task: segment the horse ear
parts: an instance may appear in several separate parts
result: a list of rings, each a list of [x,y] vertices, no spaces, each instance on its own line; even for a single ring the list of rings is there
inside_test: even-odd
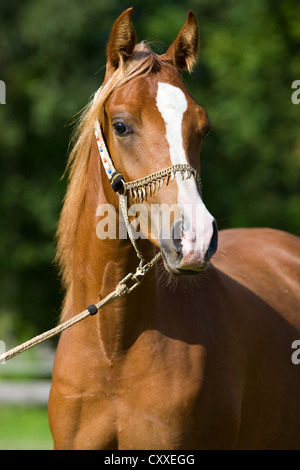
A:
[[[129,59],[132,53],[135,46],[136,41],[136,37],[134,28],[131,20],[133,12],[133,8],[129,8],[122,13],[117,19],[114,24],[112,28],[107,46],[107,61],[109,66],[116,70],[121,60],[125,61]]]
[[[172,61],[179,71],[187,70],[191,72],[197,60],[198,55],[199,43],[199,31],[197,18],[193,12],[189,11],[187,15],[187,19],[185,23],[174,42],[171,45],[165,54],[166,58]]]

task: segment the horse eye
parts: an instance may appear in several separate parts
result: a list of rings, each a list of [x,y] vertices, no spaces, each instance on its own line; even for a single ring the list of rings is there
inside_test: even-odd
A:
[[[116,135],[121,136],[123,136],[127,134],[128,132],[128,130],[125,124],[121,122],[116,122],[118,123],[113,124],[114,132],[115,130]]]

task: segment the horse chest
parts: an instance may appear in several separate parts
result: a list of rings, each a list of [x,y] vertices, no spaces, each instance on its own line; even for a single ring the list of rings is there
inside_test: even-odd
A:
[[[181,449],[196,448],[200,445],[204,447],[211,447],[211,443],[207,442],[211,435],[210,428],[215,427],[221,430],[220,419],[226,418],[225,426],[228,426],[228,436],[230,440],[235,431],[235,415],[232,411],[232,401],[223,393],[219,407],[228,411],[228,416],[220,416],[213,411],[219,406],[213,404],[216,397],[211,395],[211,389],[210,380],[206,372],[206,349],[200,345],[188,345],[175,340],[166,340],[150,350],[145,347],[146,354],[142,354],[143,348],[137,353],[132,352],[124,361],[120,368],[116,367],[116,371],[111,370],[105,384],[110,390],[106,396],[110,396],[108,405],[111,413],[118,449]],[[215,442],[222,446],[218,441],[218,435],[214,433]],[[227,405],[224,408],[224,399]]]
[[[186,371],[182,375],[175,366],[170,371],[170,364],[162,364],[158,366],[154,365],[146,367],[143,375],[138,371],[133,373],[131,367],[121,375],[117,383],[111,383],[111,390],[112,394],[108,406],[113,412],[113,420],[119,449],[176,448],[190,434],[190,430],[195,427],[195,411],[197,407],[197,402],[201,393],[201,373],[193,376]]]

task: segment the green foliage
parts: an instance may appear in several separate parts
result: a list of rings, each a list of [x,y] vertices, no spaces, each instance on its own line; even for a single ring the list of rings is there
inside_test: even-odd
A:
[[[105,46],[113,21],[129,5],[119,0],[85,2],[78,0],[12,0],[0,4],[1,31],[0,42],[0,79],[6,82],[6,105],[0,105],[0,135],[1,169],[0,203],[1,215],[0,246],[0,306],[1,318],[7,313],[13,321],[2,321],[0,325],[9,325],[8,331],[0,331],[0,339],[12,333],[20,335],[26,331],[40,332],[56,323],[59,313],[61,297],[55,268],[52,263],[55,251],[54,236],[66,183],[60,179],[64,171],[72,118],[86,103],[103,79],[105,62]],[[199,64],[193,76],[183,76],[197,100],[207,111],[214,129],[203,146],[201,161],[205,203],[217,219],[220,228],[240,226],[271,226],[300,234],[299,206],[300,160],[300,107],[291,103],[291,83],[300,77],[300,18],[298,1],[274,2],[267,0],[254,0],[237,2],[233,0],[201,0],[177,1],[134,0],[134,21],[139,38],[159,41],[153,46],[156,51],[164,52],[184,23],[187,10],[192,9],[198,16],[201,34],[201,52]]]

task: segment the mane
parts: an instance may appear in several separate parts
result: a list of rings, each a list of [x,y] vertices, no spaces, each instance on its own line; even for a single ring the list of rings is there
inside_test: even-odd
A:
[[[71,149],[68,160],[65,173],[69,174],[67,191],[65,196],[57,231],[56,237],[57,241],[57,248],[56,261],[58,264],[63,286],[66,292],[62,317],[64,317],[69,304],[68,299],[72,294],[73,249],[80,215],[83,208],[87,186],[87,175],[91,146],[94,135],[94,124],[100,115],[106,101],[115,89],[125,84],[130,80],[136,77],[145,77],[157,72],[160,70],[164,62],[158,55],[153,52],[145,42],[141,42],[135,46],[131,59],[125,62],[121,61],[119,66],[110,79],[101,86],[87,105],[82,111],[77,119],[77,125],[71,141]]]

